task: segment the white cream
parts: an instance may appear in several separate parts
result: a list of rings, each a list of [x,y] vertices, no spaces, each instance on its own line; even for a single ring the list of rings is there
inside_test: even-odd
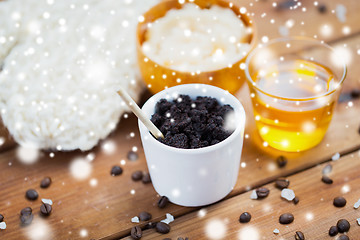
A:
[[[202,9],[194,4],[189,3],[184,5],[182,9],[175,9],[168,11],[166,15],[151,24],[146,34],[146,40],[142,46],[144,53],[151,59],[157,63],[175,70],[192,72],[216,70],[226,67],[235,63],[244,57],[248,52],[250,48],[248,41],[248,37],[252,29],[247,27],[241,19],[230,9],[223,8],[215,5],[208,9]]]

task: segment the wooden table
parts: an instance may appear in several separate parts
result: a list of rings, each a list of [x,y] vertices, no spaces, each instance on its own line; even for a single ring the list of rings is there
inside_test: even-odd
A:
[[[41,152],[40,160],[31,166],[24,165],[19,162],[16,155],[17,148],[13,148],[0,154],[0,213],[4,215],[7,226],[7,230],[0,230],[0,239],[115,239],[122,238],[129,239],[130,229],[137,225],[143,227],[145,223],[132,223],[131,218],[138,215],[142,210],[152,213],[152,223],[164,219],[167,212],[176,217],[169,234],[161,235],[152,229],[143,231],[143,239],[157,239],[185,237],[192,239],[211,239],[206,233],[217,234],[225,239],[242,239],[246,240],[267,239],[294,239],[295,231],[302,231],[308,239],[333,239],[328,236],[328,229],[341,218],[345,218],[352,224],[348,236],[352,239],[360,239],[360,229],[355,220],[360,217],[360,210],[354,210],[353,205],[360,197],[360,135],[358,131],[360,124],[360,100],[349,98],[349,93],[355,89],[360,89],[360,74],[358,49],[360,49],[360,3],[356,0],[330,0],[318,2],[326,3],[327,10],[324,14],[319,12],[313,1],[301,0],[302,6],[295,10],[291,10],[273,7],[273,2],[278,2],[278,6],[285,6],[281,1],[251,0],[241,0],[241,4],[247,8],[248,12],[253,12],[260,34],[271,38],[279,36],[279,27],[294,24],[289,30],[290,35],[317,36],[334,46],[346,46],[352,54],[352,60],[349,66],[349,73],[344,85],[340,102],[337,106],[332,123],[325,138],[319,146],[302,153],[285,153],[263,146],[255,129],[248,93],[248,89],[245,85],[237,95],[246,108],[247,116],[246,137],[242,159],[242,165],[235,188],[224,201],[202,208],[186,208],[171,204],[160,210],[156,204],[158,197],[151,184],[131,181],[131,174],[136,170],[148,170],[140,140],[135,117],[131,115],[127,118],[123,118],[117,129],[102,145],[115,143],[116,147],[112,153],[107,152],[100,146],[87,153],[78,152],[60,153]],[[85,180],[79,181],[72,177],[69,170],[70,163],[77,158],[85,158],[90,153],[95,154],[95,159],[91,161],[92,171],[91,176]],[[274,187],[274,180],[280,177],[287,177],[291,183],[290,188],[294,190],[300,201],[297,206],[280,198],[280,191]],[[30,226],[22,227],[19,220],[19,211],[28,205],[34,209],[34,221]],[[54,203],[52,215],[45,219],[38,214],[42,198],[52,199]],[[250,200],[251,190],[264,185],[270,189],[270,196],[262,200]],[[335,181],[329,186],[320,181],[323,167],[330,163],[333,169],[329,176]],[[292,224],[284,226],[278,223],[279,216],[287,211],[294,214],[295,220]],[[346,21],[342,23],[333,11],[339,3],[347,7]],[[33,202],[26,200],[24,196],[28,188],[34,188],[39,192],[40,198]],[[335,196],[344,196],[347,200],[347,205],[343,208],[335,208],[331,202]],[[250,212],[253,216],[250,223],[240,224],[237,219],[244,210]],[[112,165],[122,165],[124,170],[121,176],[113,177],[109,174]],[[41,179],[46,176],[50,176],[53,182],[49,189],[40,189],[39,184]],[[280,154],[285,156],[290,160],[284,169],[277,166],[275,160]],[[128,160],[127,155],[135,147],[137,148],[138,160]],[[325,24],[331,27],[332,33],[326,37],[320,33]],[[332,156],[340,152],[341,158],[336,161],[331,161]],[[347,25],[352,32],[344,34],[342,29]],[[272,232],[276,227],[280,232],[277,236]]]

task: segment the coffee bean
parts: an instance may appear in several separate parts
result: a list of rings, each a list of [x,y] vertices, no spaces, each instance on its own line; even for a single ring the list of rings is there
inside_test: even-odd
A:
[[[43,214],[41,215],[48,216],[51,214],[52,210],[52,206],[50,204],[44,203],[43,203],[40,208],[40,212]]]
[[[158,201],[158,207],[161,208],[165,208],[169,201],[169,200],[166,196],[162,196]]]
[[[1,213],[0,215],[0,222],[3,222],[4,218],[4,217]]]
[[[336,226],[331,226],[333,227],[330,227],[329,231],[329,235],[332,236],[336,236],[338,234],[338,230]]]
[[[136,226],[132,228],[131,231],[131,237],[136,240],[141,239],[142,235],[142,231],[140,227]]]
[[[332,184],[333,182],[333,180],[327,176],[323,175],[325,176],[322,176],[322,180],[321,178],[322,182],[324,182],[326,184]]]
[[[142,179],[142,181],[144,184],[151,183],[151,178],[149,173],[144,173]]]
[[[32,200],[33,201],[37,199],[38,198],[38,194],[36,190],[32,189],[30,189],[26,191],[26,195],[25,195],[28,200]]]
[[[269,194],[270,190],[269,192],[269,189],[265,188],[258,188],[257,190],[256,188],[256,193],[259,199],[260,198],[266,198]]]
[[[156,227],[157,222],[148,222],[144,227],[144,229],[152,229]]]
[[[20,215],[20,220],[23,225],[27,225],[31,224],[31,223],[33,219],[33,214],[31,213],[27,214]]]
[[[337,224],[338,232],[342,233],[347,232],[348,232],[350,228],[350,224],[346,219],[342,219],[338,221]]]
[[[317,10],[321,13],[326,13],[327,12],[327,8],[326,5],[322,4],[320,4],[317,9],[319,9]]]
[[[239,222],[242,223],[248,223],[251,219],[251,214],[247,212],[245,212],[241,214],[239,218]]]
[[[301,231],[297,231],[295,234],[295,239],[298,240],[305,240],[305,236],[304,235]]]
[[[162,240],[173,240],[170,238],[165,238]]]
[[[158,222],[156,225],[156,231],[160,233],[165,234],[170,232],[170,226],[167,224],[162,222]]]
[[[48,188],[50,185],[52,181],[50,177],[46,177],[43,179],[42,180],[40,184],[40,187],[43,188]]]
[[[25,207],[27,208],[23,208],[20,213],[20,215],[27,215],[32,214],[32,209],[29,207]]]
[[[296,206],[299,202],[299,199],[300,198],[296,197],[293,199],[293,202]]]
[[[344,235],[340,235],[338,239],[339,240],[350,240],[348,236]]]
[[[177,240],[184,240],[184,238],[180,237],[178,237]]]
[[[290,213],[284,213],[286,214],[282,214],[279,218],[279,222],[282,224],[289,224],[293,222],[294,220],[294,216]]]
[[[129,151],[127,155],[128,160],[132,161],[136,161],[138,158],[138,154],[137,153],[133,151]]]
[[[279,189],[281,190],[285,188],[289,188],[288,187],[290,183],[287,179],[277,179],[275,183],[275,186]]]
[[[279,156],[276,160],[277,164],[279,168],[282,168],[286,166],[288,161],[286,157],[284,156]]]
[[[358,89],[354,89],[356,90],[352,90],[350,94],[353,99],[355,99],[360,98],[360,90]]]
[[[151,219],[152,217],[152,215],[150,213],[146,212],[141,212],[139,215],[139,219],[142,221],[147,221]]]
[[[131,175],[133,181],[137,181],[141,180],[143,176],[143,172],[141,171],[136,171],[132,173],[132,177]]]
[[[120,166],[113,166],[111,170],[111,175],[113,176],[117,176],[122,174],[123,170]]]
[[[333,204],[334,206],[339,207],[343,207],[345,206],[347,201],[346,200],[345,198],[341,197],[336,197],[335,199],[334,197]]]

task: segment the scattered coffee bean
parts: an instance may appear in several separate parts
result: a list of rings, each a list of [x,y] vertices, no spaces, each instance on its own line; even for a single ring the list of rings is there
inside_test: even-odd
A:
[[[276,160],[277,164],[279,168],[282,168],[286,166],[288,161],[286,157],[284,156],[279,156]]]
[[[157,222],[148,222],[144,227],[144,229],[152,229],[156,227]]]
[[[296,206],[299,202],[299,199],[300,198],[296,197],[293,199],[293,202]]]
[[[149,173],[144,173],[142,179],[142,181],[144,184],[151,183],[151,178]]]
[[[32,209],[29,207],[25,207],[27,208],[22,209],[20,213],[20,220],[23,225],[27,225],[31,224],[31,223],[33,219]]]
[[[348,236],[344,235],[340,235],[338,239],[339,240],[350,240]]]
[[[290,183],[287,179],[284,179],[280,178],[282,179],[277,179],[275,183],[275,186],[279,189],[281,190],[285,188],[289,188],[288,187]]]
[[[360,90],[358,89],[354,89],[356,90],[352,90],[350,94],[353,99],[355,99],[360,98]]]
[[[33,189],[30,189],[26,191],[26,197],[28,200],[32,200],[33,201],[37,199],[39,195],[38,195],[37,191]]]
[[[165,234],[170,232],[170,226],[167,224],[162,222],[158,222],[156,225],[156,231],[160,233]]]
[[[256,188],[256,193],[259,199],[260,198],[266,198],[269,194],[270,190],[269,192],[269,189],[265,188],[258,188],[257,190]]]
[[[162,240],[173,240],[170,238],[165,238]]]
[[[41,214],[45,216],[49,216],[51,214],[52,210],[52,206],[50,204],[44,203],[43,203],[40,208],[40,210]]]
[[[327,8],[325,4],[319,4],[318,8],[317,8],[320,13],[326,13],[327,12]]]
[[[169,201],[169,200],[166,196],[162,196],[158,201],[158,207],[161,208],[165,208]]]
[[[301,231],[297,231],[295,234],[295,239],[298,240],[305,240],[305,236],[304,235]]]
[[[350,228],[350,224],[346,219],[342,219],[338,221],[337,224],[338,232],[342,233],[347,232],[348,232]]]
[[[32,214],[32,209],[29,207],[25,207],[27,208],[22,209],[20,213],[20,215],[27,215]]]
[[[324,182],[326,184],[332,184],[333,182],[333,180],[327,176],[323,175],[325,176],[322,176],[322,180],[321,178],[322,182]]]
[[[123,170],[120,166],[113,166],[111,170],[111,175],[113,176],[117,176],[122,174]]]
[[[28,214],[30,215],[22,215],[20,216],[20,220],[23,225],[27,225],[31,224],[31,223],[33,219],[33,214]]]
[[[345,206],[347,201],[346,200],[345,198],[341,197],[336,197],[335,199],[334,197],[333,204],[334,206],[339,207],[343,207]]]
[[[138,158],[139,157],[137,153],[133,151],[129,151],[127,155],[128,160],[132,161],[136,161]]]
[[[136,240],[141,239],[142,235],[142,231],[140,227],[136,226],[132,228],[131,231],[131,237]]]
[[[338,234],[338,230],[336,226],[331,226],[333,227],[330,227],[329,231],[329,235],[332,236],[336,236]]]
[[[185,239],[181,237],[177,237],[179,238],[176,240],[189,240],[189,238],[187,236]]]
[[[245,212],[241,214],[239,218],[239,222],[242,223],[246,223],[250,222],[251,218],[251,214],[247,212]]]
[[[50,177],[46,177],[43,179],[42,180],[40,184],[40,187],[43,188],[48,188],[51,184],[52,181]]]
[[[276,10],[280,10],[279,11],[292,9],[292,7],[294,7],[297,3],[295,1],[291,0],[286,0],[284,1],[278,2],[278,4],[276,6]]]
[[[293,214],[289,213],[284,213],[286,214],[282,214],[279,218],[279,222],[282,224],[289,224],[293,222],[294,221],[294,217]]]
[[[141,171],[136,171],[132,173],[132,177],[131,175],[133,181],[137,181],[141,180],[143,176],[143,172]]]
[[[153,216],[149,213],[144,211],[145,212],[141,212],[139,215],[139,219],[142,221],[147,221],[151,219],[152,217]]]
[[[4,217],[1,213],[0,215],[0,222],[3,222],[4,218]]]

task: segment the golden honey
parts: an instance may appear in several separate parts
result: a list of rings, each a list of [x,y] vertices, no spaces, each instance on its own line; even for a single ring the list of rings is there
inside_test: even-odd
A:
[[[298,151],[302,151],[313,147],[321,142],[329,126],[332,116],[336,98],[330,92],[338,87],[335,77],[331,70],[315,62],[297,59],[289,60],[285,61],[278,60],[270,64],[265,65],[252,76],[256,87],[250,87],[255,118],[257,127],[262,138],[268,145],[280,150],[293,152]]]

